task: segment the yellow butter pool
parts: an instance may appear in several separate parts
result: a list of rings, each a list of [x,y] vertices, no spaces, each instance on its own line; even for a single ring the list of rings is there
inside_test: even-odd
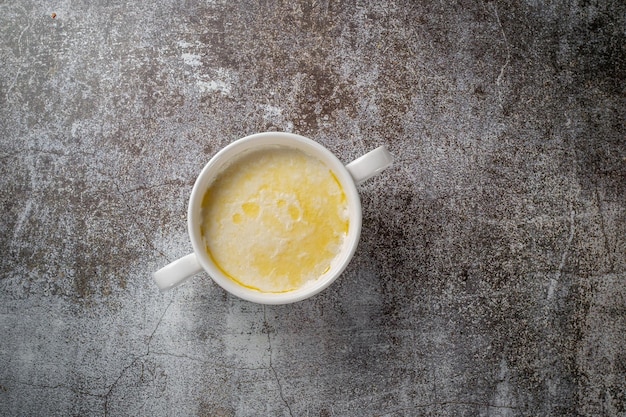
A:
[[[329,168],[320,161],[298,150],[287,148],[273,148],[253,152],[243,156],[221,173],[212,184],[204,196],[202,207],[202,233],[208,253],[220,269],[228,276],[241,285],[264,292],[281,292],[292,291],[322,276],[331,266],[333,260],[340,251],[349,226],[346,196],[337,179]]]

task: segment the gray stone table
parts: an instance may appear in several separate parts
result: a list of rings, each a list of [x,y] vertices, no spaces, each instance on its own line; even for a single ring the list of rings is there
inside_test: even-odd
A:
[[[592,1],[240,1],[181,0],[145,1],[62,1],[4,0],[0,6],[0,416],[626,416],[626,3],[620,0]],[[208,159],[228,143],[252,133],[272,130],[294,132],[319,141],[346,163],[382,144],[395,155],[395,166],[360,186],[364,216],[362,237],[353,261],[335,284],[312,299],[285,306],[259,306],[228,295],[204,273],[174,291],[160,294],[151,280],[151,272],[192,250],[186,231],[186,203],[195,178]]]

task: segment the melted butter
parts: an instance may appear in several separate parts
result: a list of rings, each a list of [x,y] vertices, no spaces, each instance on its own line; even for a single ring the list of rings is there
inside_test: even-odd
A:
[[[202,232],[209,255],[225,274],[241,285],[264,292],[283,292],[295,290],[311,280],[317,279],[331,268],[331,263],[340,251],[349,226],[347,214],[347,198],[336,177],[322,162],[299,151],[285,148],[278,148],[259,151],[246,155],[227,168],[214,182],[204,196],[202,205],[203,215]]]

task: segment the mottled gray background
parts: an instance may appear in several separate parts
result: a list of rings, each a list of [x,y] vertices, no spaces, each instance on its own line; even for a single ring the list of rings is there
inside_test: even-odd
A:
[[[626,416],[626,6],[623,1],[294,1],[174,1],[3,0],[0,5],[0,412],[1,416]],[[150,272],[191,251],[185,224],[187,198],[197,173],[215,152],[238,137],[265,130],[294,131],[324,144],[346,162],[384,143],[396,157],[395,166],[361,187],[364,215],[363,236],[354,260],[336,284],[312,299],[291,305],[263,307],[228,296],[204,274],[175,291],[161,295],[151,281]]]

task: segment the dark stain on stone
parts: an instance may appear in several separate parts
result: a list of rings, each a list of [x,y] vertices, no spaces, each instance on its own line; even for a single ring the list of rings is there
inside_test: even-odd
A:
[[[385,314],[390,322],[398,320],[397,310],[403,304],[402,300],[409,299],[420,294],[423,288],[440,289],[443,283],[435,272],[438,260],[436,242],[444,232],[445,215],[440,201],[419,199],[405,184],[399,184],[399,188],[379,190],[374,198],[364,194],[363,199],[364,210],[367,214],[363,221],[363,240],[371,236],[376,240],[376,249],[372,255],[380,265],[382,294],[385,299]]]
[[[198,410],[196,415],[199,417],[232,417],[236,415],[235,410],[229,407],[212,403],[208,403],[201,401],[199,405]]]
[[[626,195],[626,128],[623,122],[626,118],[626,111],[622,100],[605,100],[605,106],[601,108],[596,107],[592,108],[579,116],[585,121],[583,130],[574,133],[570,143],[574,150],[577,160],[572,162],[578,166],[576,171],[580,179],[581,184],[590,194],[597,187],[601,187],[609,201],[622,201]],[[594,140],[590,140],[591,137],[598,137]]]
[[[241,63],[237,58],[237,54],[241,51],[241,46],[238,42],[238,32],[245,29],[238,26],[241,22],[236,15],[241,12],[237,8],[237,4],[223,4],[223,9],[218,12],[215,9],[215,5],[209,4],[193,7],[193,12],[188,12],[187,16],[191,28],[187,33],[190,38],[191,43],[199,42],[205,48],[201,51],[204,60],[211,66],[215,64],[223,68],[238,69]]]
[[[337,111],[342,110],[348,115],[354,117],[356,113],[355,104],[355,97],[351,90],[350,86],[341,80],[338,74],[317,65],[312,62],[300,62],[302,73],[306,74],[303,83],[303,91],[297,96],[299,103],[297,107],[297,112],[292,117],[294,124],[298,131],[311,133],[316,132],[322,120],[333,120]]]
[[[587,12],[588,16],[577,16],[579,19],[568,36],[573,40],[575,57],[573,57],[578,73],[582,79],[591,81],[608,92],[620,94],[624,94],[624,83],[626,79],[626,33],[619,29],[624,23],[623,17],[626,12],[626,5],[621,3],[619,11],[614,9],[615,4],[599,4],[579,9],[582,13]]]
[[[24,191],[29,193],[32,207],[23,220],[22,232],[6,255],[25,272],[23,287],[30,292],[70,298],[81,304],[97,304],[105,301],[113,292],[125,289],[134,263],[149,256],[151,250],[146,243],[148,238],[143,227],[143,222],[149,217],[160,216],[154,211],[159,205],[161,196],[158,188],[146,188],[123,194],[114,180],[97,175],[85,161],[86,156],[79,151],[68,154],[42,154],[38,161],[41,171],[37,173],[45,179],[45,184],[39,178],[40,185],[36,192]],[[66,165],[72,166],[71,176],[59,168]],[[7,224],[7,228],[14,229],[17,218],[13,217],[12,223]],[[14,293],[17,298],[25,294]]]
[[[319,417],[331,417],[332,414],[331,413],[328,409],[324,408],[322,408],[319,413]]]
[[[229,54],[228,66],[236,68],[250,84],[237,87],[246,90],[253,89],[259,93],[265,92],[267,100],[280,109],[290,108],[285,118],[293,124],[295,130],[304,134],[314,134],[322,122],[331,124],[338,111],[344,111],[351,116],[356,116],[355,95],[351,81],[340,75],[340,64],[334,56],[345,10],[332,2],[318,2],[311,4],[299,4],[292,7],[269,2],[264,5],[249,5],[244,10],[233,5],[232,12],[240,15],[233,26],[223,24],[223,39],[203,39],[206,44],[215,45],[220,51],[222,43]],[[265,129],[285,129],[283,125],[277,126],[271,121],[262,123]],[[239,26],[244,22],[256,29],[252,32]],[[294,44],[293,40],[297,35],[298,43]]]
[[[560,410],[566,414],[575,414],[577,405],[573,398],[566,398],[563,393],[575,391],[577,381],[583,377],[577,363],[577,349],[587,325],[587,313],[593,292],[580,277],[574,263],[567,262],[558,273],[558,300],[550,304],[543,286],[535,286],[542,280],[528,276],[554,277],[572,226],[565,215],[540,227],[522,222],[514,227],[515,220],[527,218],[515,211],[515,202],[534,193],[525,177],[536,169],[532,164],[535,149],[520,147],[514,143],[505,146],[484,166],[483,193],[473,193],[473,202],[466,202],[452,192],[430,199],[418,193],[408,184],[401,183],[377,190],[377,197],[363,196],[365,246],[369,235],[377,242],[371,255],[380,266],[383,321],[390,328],[402,328],[417,317],[426,317],[430,320],[442,320],[457,346],[466,346],[465,335],[489,334],[493,351],[501,352],[514,373],[517,386],[525,392],[545,392],[544,398],[535,399],[533,404],[548,404],[561,397]],[[559,375],[560,394],[547,394],[548,375],[544,374],[545,361],[550,361],[549,367]],[[470,204],[460,212],[450,209],[463,204]],[[579,244],[574,236],[571,250]],[[534,282],[535,288],[527,288],[528,282]],[[557,213],[568,214],[566,209]],[[546,410],[532,409],[539,413]]]

